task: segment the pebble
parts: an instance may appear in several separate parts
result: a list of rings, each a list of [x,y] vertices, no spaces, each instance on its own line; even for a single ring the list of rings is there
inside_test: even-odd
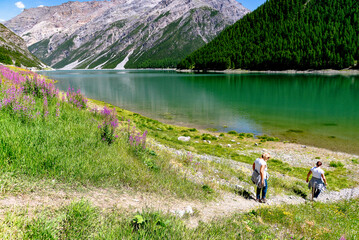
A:
[[[191,206],[187,206],[185,210],[185,212],[191,215],[194,213],[194,212]]]
[[[305,145],[300,146],[303,148],[307,148],[307,146]]]
[[[181,136],[177,138],[179,139],[177,140],[186,142],[190,141],[191,137],[187,136],[189,137]]]
[[[231,144],[227,144],[227,147],[231,147]]]
[[[235,140],[231,140],[231,142],[237,142]]]
[[[185,213],[185,211],[183,210],[179,210],[177,213],[177,214],[179,217],[183,217]]]

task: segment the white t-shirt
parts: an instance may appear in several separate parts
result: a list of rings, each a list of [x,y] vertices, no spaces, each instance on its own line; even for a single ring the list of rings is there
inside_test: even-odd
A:
[[[264,171],[264,175],[263,175],[266,180],[267,178],[267,163],[261,158],[257,158],[254,163],[255,163],[255,168],[258,172],[259,174],[260,172],[261,166],[265,165],[263,166],[265,166]]]
[[[311,170],[311,171],[313,175],[313,177],[321,179],[322,178],[322,174],[324,174],[324,171],[319,167],[313,167]]]

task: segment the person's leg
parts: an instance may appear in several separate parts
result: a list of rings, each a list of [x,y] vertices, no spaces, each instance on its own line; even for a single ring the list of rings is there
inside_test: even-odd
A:
[[[267,179],[265,179],[265,187],[263,187],[262,192],[262,199],[266,199],[266,197],[268,186]]]
[[[314,191],[314,198],[317,198],[319,195],[321,191],[319,190],[321,189],[316,188]]]
[[[257,188],[256,193],[256,200],[259,200],[260,198],[260,194],[261,190],[258,186]]]

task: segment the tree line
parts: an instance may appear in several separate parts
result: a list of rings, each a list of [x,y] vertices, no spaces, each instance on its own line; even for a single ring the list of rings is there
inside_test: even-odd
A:
[[[266,70],[307,69],[341,69],[355,66],[359,57],[359,0],[267,0],[263,5],[220,33],[215,39],[184,59],[176,66],[180,69],[213,69],[217,70],[232,69]]]

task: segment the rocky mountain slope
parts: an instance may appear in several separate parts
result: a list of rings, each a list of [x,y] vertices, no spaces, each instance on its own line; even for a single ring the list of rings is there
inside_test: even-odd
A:
[[[109,1],[69,2],[53,7],[42,7],[27,9],[19,15],[4,24],[24,38],[31,52],[37,56],[47,64],[57,68],[71,69],[76,68],[88,69],[99,68],[133,68],[156,67],[175,67],[178,61],[211,40],[226,27],[243,17],[250,11],[235,0],[141,0],[137,1],[129,0],[113,0]]]
[[[33,67],[42,68],[43,64],[34,56],[31,54],[27,48],[25,41],[7,28],[4,25],[0,24],[0,63],[9,64],[15,64],[19,66]]]

